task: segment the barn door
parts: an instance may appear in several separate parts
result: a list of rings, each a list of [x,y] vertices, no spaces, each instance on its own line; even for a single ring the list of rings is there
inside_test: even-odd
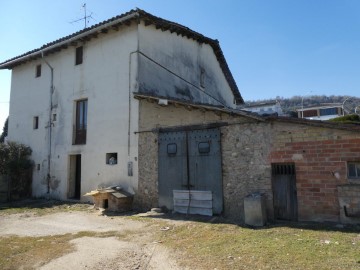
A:
[[[168,132],[159,134],[159,154],[158,158],[159,164],[158,172],[159,176],[158,180],[159,202],[159,206],[164,206],[169,209],[173,209],[173,190],[181,190],[187,188],[187,147],[186,132]]]
[[[223,204],[222,179],[221,160],[220,135],[219,129],[210,129],[208,130],[200,130],[190,131],[188,135],[189,157],[189,173],[190,171],[189,179],[191,185],[189,189],[208,191],[212,191],[213,199],[213,212],[219,214],[222,212]]]
[[[200,130],[173,132],[165,132],[159,134],[159,176],[158,180],[159,198],[159,205],[167,207],[169,209],[173,209],[173,190],[188,190],[211,191],[213,199],[213,213],[218,214],[222,213],[223,205],[222,180],[221,159],[220,134],[219,129],[209,129],[205,130]]]
[[[297,220],[297,198],[296,185],[295,164],[272,164],[272,181],[273,193],[274,209],[275,219],[286,220]]]

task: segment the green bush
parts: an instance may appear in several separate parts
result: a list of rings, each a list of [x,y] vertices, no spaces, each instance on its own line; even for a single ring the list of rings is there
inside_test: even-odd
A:
[[[351,114],[349,115],[343,116],[331,119],[328,121],[335,122],[352,123],[360,123],[360,116],[356,114]]]
[[[31,148],[25,145],[14,142],[10,142],[6,143],[0,143],[0,175],[5,175],[6,177],[2,179],[8,179],[7,186],[8,186],[7,191],[8,192],[7,199],[9,201],[21,199],[31,197],[32,173],[33,163],[30,157],[32,152]]]
[[[31,148],[28,146],[14,142],[10,142],[6,143],[0,143],[0,174],[6,174],[10,176],[14,176],[19,175],[28,170],[32,168],[33,164],[34,163],[30,160],[30,156],[32,152]]]

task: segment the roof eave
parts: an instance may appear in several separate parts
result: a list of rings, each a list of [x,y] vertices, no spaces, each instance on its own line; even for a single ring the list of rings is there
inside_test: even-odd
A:
[[[129,20],[135,18],[139,16],[139,12],[134,12],[117,19],[108,23],[102,24],[97,27],[82,32],[74,36],[70,36],[69,38],[62,41],[57,42],[49,46],[45,45],[38,49],[36,49],[30,53],[25,53],[24,55],[11,59],[0,64],[0,69],[11,69],[15,66],[27,61],[32,60],[36,58],[42,57],[42,55],[47,53],[54,49],[63,47],[88,36],[97,33],[102,30],[108,28],[112,26]]]

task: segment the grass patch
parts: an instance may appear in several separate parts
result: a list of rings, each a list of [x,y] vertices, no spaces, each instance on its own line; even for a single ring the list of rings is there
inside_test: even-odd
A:
[[[321,269],[360,269],[360,233],[353,230],[333,231],[326,227],[321,228],[317,225],[306,226],[298,228],[278,226],[255,230],[226,224],[206,224],[193,222],[189,224],[177,226],[172,229],[163,233],[162,240],[165,245],[181,253],[185,253],[188,259],[186,262],[188,267],[194,266],[198,269]]]

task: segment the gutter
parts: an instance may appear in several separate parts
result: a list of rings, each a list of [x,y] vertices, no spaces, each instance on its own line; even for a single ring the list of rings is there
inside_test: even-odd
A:
[[[137,12],[130,14],[116,20],[97,27],[93,29],[86,31],[75,36],[55,44],[51,45],[50,46],[43,49],[39,48],[35,52],[21,56],[12,60],[10,60],[1,64],[0,65],[0,69],[6,68],[10,69],[9,66],[10,66],[17,63],[18,62],[25,61],[32,58],[33,57],[39,57],[39,53],[41,58],[43,58],[44,53],[58,47],[60,47],[67,44],[97,32],[103,29],[105,29],[115,24],[134,18],[138,17],[140,14]]]
[[[49,127],[48,134],[49,138],[48,155],[48,163],[47,182],[47,193],[50,193],[50,189],[51,169],[51,156],[52,150],[51,152],[52,142],[52,107],[53,109],[52,97],[54,90],[54,69],[48,62],[44,57],[44,54],[42,50],[41,55],[42,58],[46,64],[50,69],[51,73],[50,86],[49,105],[49,116],[48,129]]]

